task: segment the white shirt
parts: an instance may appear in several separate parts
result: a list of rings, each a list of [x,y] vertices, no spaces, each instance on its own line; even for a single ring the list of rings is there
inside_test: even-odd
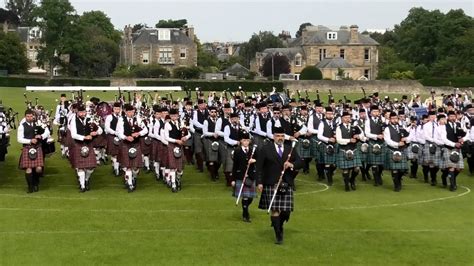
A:
[[[118,121],[116,131],[116,135],[122,140],[126,139],[128,137],[124,135],[124,117],[120,117]],[[143,129],[139,132],[140,136],[144,136],[148,134],[148,128],[145,126],[140,118],[137,118],[137,124]],[[133,118],[131,118],[125,117],[126,120],[132,119],[133,122]]]
[[[347,139],[342,137],[342,133],[341,128],[339,125],[336,129],[336,140],[338,144],[342,145],[346,145],[350,143],[351,139],[352,138],[347,138]],[[350,129],[350,124],[343,124],[345,127]]]
[[[17,135],[17,141],[21,144],[31,144],[31,139],[28,139],[24,138],[24,128],[23,123],[20,123],[18,128]],[[46,127],[43,134],[41,134],[42,139],[46,139],[50,136],[50,132],[48,128]],[[34,123],[32,123],[30,124],[34,126]],[[26,121],[27,120],[23,121],[26,122]]]
[[[431,142],[435,142],[434,137],[434,133],[435,135],[437,125],[436,122],[434,122],[428,121],[423,127],[423,129],[425,141]],[[433,129],[434,127],[434,131]]]
[[[366,120],[365,125],[365,136],[369,139],[376,140],[378,139],[378,135],[374,134],[371,133],[370,120],[374,121],[375,123],[375,119],[374,118],[370,118]],[[378,121],[381,121],[379,116],[378,120],[379,119]]]
[[[76,140],[80,141],[84,141],[84,135],[80,135],[77,133],[76,120],[77,119],[73,119],[71,122],[71,127],[70,129],[71,133],[71,137]],[[100,135],[104,132],[103,131],[101,127],[98,127],[97,134]],[[86,119],[83,120],[83,125],[85,125]]]
[[[113,130],[110,125],[115,115],[113,114],[109,115],[108,115],[105,120],[105,130],[106,134],[116,135],[116,130]],[[118,119],[118,116],[117,117]]]
[[[232,146],[234,146],[238,144],[239,142],[236,140],[231,139],[230,136],[230,130],[231,132],[230,127],[233,125],[227,125],[224,129],[224,141],[228,144]]]
[[[169,132],[173,130],[172,129],[171,123],[174,123],[176,127],[180,128],[179,123],[179,121],[174,121],[170,120],[169,122],[165,124],[164,129],[164,137],[168,143],[176,143],[176,141],[182,139],[175,139],[170,137]],[[188,134],[185,136],[185,140],[188,140],[191,136],[188,130]]]

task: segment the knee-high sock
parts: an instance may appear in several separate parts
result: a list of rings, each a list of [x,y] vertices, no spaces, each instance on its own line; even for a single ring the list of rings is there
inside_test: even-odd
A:
[[[138,169],[136,170],[132,170],[132,174],[133,178],[137,178],[138,174],[139,174],[139,170]]]
[[[86,175],[85,171],[81,169],[77,169],[77,173],[79,180],[79,181],[81,188],[85,188],[85,183]]]
[[[31,190],[33,186],[33,173],[25,173],[25,177],[27,184],[29,190]]]
[[[128,169],[125,172],[126,179],[127,183],[129,186],[133,186],[133,177],[132,170]]]
[[[94,169],[88,169],[86,170],[85,171],[85,181],[88,182],[91,176],[94,171]]]
[[[144,165],[146,169],[150,169],[150,161],[149,156],[145,156],[143,157],[144,163]]]
[[[171,180],[172,186],[172,187],[176,187],[176,171],[174,170],[172,170],[169,175]]]
[[[167,182],[171,181],[170,180],[170,176],[171,170],[169,169],[165,169],[165,175],[164,173]]]
[[[160,166],[158,162],[154,162],[154,166],[155,174],[158,178],[160,175]]]

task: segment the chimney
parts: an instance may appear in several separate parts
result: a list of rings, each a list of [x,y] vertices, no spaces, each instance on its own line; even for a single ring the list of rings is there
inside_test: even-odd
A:
[[[124,39],[128,41],[130,41],[132,38],[132,27],[130,25],[126,25],[124,29]]]
[[[186,34],[193,42],[195,37],[194,33],[194,29],[193,26],[189,26],[186,31]]]
[[[359,43],[359,35],[358,31],[359,27],[356,25],[351,25],[350,28],[350,43]]]

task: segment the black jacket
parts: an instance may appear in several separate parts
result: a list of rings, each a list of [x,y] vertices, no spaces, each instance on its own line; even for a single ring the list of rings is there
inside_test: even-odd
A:
[[[247,156],[244,152],[241,147],[240,145],[239,147],[234,150],[233,160],[232,179],[233,181],[238,180],[243,180],[244,175],[247,168],[248,162],[250,158],[252,151],[252,147],[249,147],[249,150]],[[256,166],[255,168],[256,163],[254,163],[250,165],[248,172],[248,178],[255,180],[256,176]],[[253,156],[254,159],[257,159],[257,151]]]
[[[269,185],[273,185],[277,183],[281,174],[283,167],[284,163],[287,159],[291,149],[291,145],[284,144],[284,149],[282,158],[280,158],[276,150],[274,143],[270,142],[263,146],[258,154],[258,158],[256,163],[257,173],[257,184]],[[293,185],[294,178],[296,177],[296,171],[304,166],[303,162],[297,153],[295,148],[293,150],[290,161],[294,166],[293,171],[290,169],[286,169],[283,180],[291,185]]]

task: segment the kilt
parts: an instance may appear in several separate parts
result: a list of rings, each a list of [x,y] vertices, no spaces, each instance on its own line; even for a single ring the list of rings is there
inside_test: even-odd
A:
[[[327,154],[326,149],[327,151],[327,144],[323,143],[319,144],[319,160],[316,162],[323,164],[336,164],[337,146],[336,144],[333,144],[335,148],[334,149],[334,154],[331,155]]]
[[[234,151],[235,148],[239,146],[237,146],[233,147],[229,145],[225,144],[227,145],[226,154],[226,156],[224,162],[224,172],[232,172],[233,166],[233,160],[232,155]]]
[[[341,169],[349,169],[362,166],[362,163],[360,157],[360,151],[357,149],[353,150],[354,152],[354,156],[353,160],[347,160],[345,156],[345,150],[339,148],[336,157],[337,167]]]
[[[294,201],[293,190],[289,189],[287,193],[283,195],[277,193],[273,202],[271,210],[278,211],[290,211],[290,212],[294,210]],[[262,193],[260,199],[258,208],[266,210],[269,208],[271,200],[273,196],[274,192],[274,185],[264,185]]]
[[[66,145],[66,138],[67,132],[63,130],[59,130],[58,128],[57,132],[58,136],[58,143],[63,144],[61,145]]]
[[[142,154],[146,156],[150,155],[152,147],[152,144],[147,145],[145,142],[145,137],[141,137],[139,140],[140,144],[140,148],[142,152]]]
[[[27,145],[22,148],[22,152],[19,161],[19,168],[22,169],[41,167],[45,166],[44,165],[44,158],[42,149],[40,145],[36,148],[36,147],[32,145]],[[37,149],[37,157],[35,160],[31,160],[28,156],[28,150],[31,148],[35,148]]]
[[[119,153],[120,144],[115,146],[114,141],[115,136],[110,134],[107,134],[107,140],[106,153],[111,156],[117,156]]]
[[[364,153],[361,150],[361,148],[362,142],[358,142],[357,145],[357,149],[359,156],[360,160],[362,164],[367,163],[368,157],[368,152]]]
[[[105,135],[103,134],[95,136],[92,141],[92,146],[95,148],[102,148],[106,147],[108,141]]]
[[[157,139],[153,138],[152,139],[150,154],[150,160],[157,162],[158,162],[157,157],[158,159],[157,153],[158,155],[157,150],[158,144],[160,144],[160,143]]]
[[[298,144],[297,142],[296,150],[300,157],[304,159],[307,158],[312,158],[311,151],[311,144],[310,142],[310,146],[306,148],[303,147],[303,138],[299,139],[298,140]]]
[[[398,150],[393,150],[389,148],[387,148],[385,154],[385,162],[384,167],[388,170],[408,170],[407,154],[405,149],[401,150],[399,150],[402,154],[402,158],[400,162],[397,162],[393,161],[392,156],[393,153]]]
[[[121,145],[119,154],[118,159],[119,163],[122,168],[142,168],[143,166],[142,153],[139,142],[135,143],[131,143],[127,141],[123,141]],[[129,157],[128,152],[131,147],[132,149],[132,147],[137,149],[137,156],[133,159]]]
[[[444,148],[443,157],[443,161],[441,165],[440,166],[441,169],[452,168],[460,169],[464,169],[464,159],[462,155],[462,153],[460,149],[452,149]],[[456,163],[451,162],[451,161],[449,158],[451,152],[454,151],[454,150],[458,152],[459,152],[460,158],[460,160]]]
[[[256,189],[255,180],[254,180],[251,187],[244,186],[242,190],[241,198],[254,198],[257,196]],[[233,195],[233,196],[237,198],[241,188],[243,180],[236,180],[235,183],[235,189]]]
[[[159,157],[160,167],[170,168],[168,166],[168,146],[169,145],[162,144],[164,143],[160,142],[159,149]]]
[[[73,146],[71,158],[71,163],[73,168],[82,169],[95,168],[97,165],[96,158],[93,147],[92,142],[85,144],[86,143],[75,142],[77,143]],[[89,153],[87,157],[85,157],[81,156],[81,148],[86,145],[89,149]]]
[[[181,147],[179,148],[183,149],[183,147],[177,144],[173,143],[169,143],[167,149],[167,160],[168,166],[167,168],[171,169],[175,169],[179,172],[183,170],[184,168],[184,152],[180,158],[176,158],[174,155],[173,149],[176,147]]]
[[[222,164],[225,170],[225,166],[227,154],[227,145],[224,140],[220,138],[219,141],[219,146],[218,155],[219,159],[218,162]]]
[[[384,165],[386,149],[387,149],[385,145],[386,144],[381,143],[381,144],[374,141],[370,141],[369,144],[369,150],[367,156],[367,163],[370,165]],[[373,147],[376,143],[377,144],[381,145],[381,153],[377,155],[372,152],[373,148]]]
[[[214,140],[207,138],[205,138],[201,141],[203,141],[204,152],[205,156],[205,161],[208,162],[217,162],[219,159],[219,150],[215,151],[212,150],[211,145]],[[221,144],[222,143],[219,143],[219,149]]]
[[[204,152],[203,151],[203,143],[201,138],[202,134],[202,133],[195,132],[193,136],[194,153],[196,154]]]
[[[67,129],[64,145],[65,145],[70,149],[72,149],[75,144],[73,138],[72,140],[71,132],[68,130]]]
[[[310,151],[311,154],[314,159],[319,162],[323,159],[320,157],[319,148],[319,143],[318,145],[319,140],[318,140],[316,135],[313,135],[310,139],[311,146]]]
[[[424,146],[418,143],[410,143],[407,148],[406,151],[407,156],[408,160],[419,160],[420,156],[420,153],[422,153],[423,147]],[[418,153],[414,153],[412,152],[412,148],[413,144],[417,144],[419,145],[419,149]]]
[[[439,167],[443,166],[443,155],[442,148],[444,148],[445,147],[441,147],[435,144],[432,144],[437,146],[435,154],[431,154],[429,151],[429,147],[430,145],[428,143],[424,145],[423,152],[423,164],[426,165],[433,165]]]

